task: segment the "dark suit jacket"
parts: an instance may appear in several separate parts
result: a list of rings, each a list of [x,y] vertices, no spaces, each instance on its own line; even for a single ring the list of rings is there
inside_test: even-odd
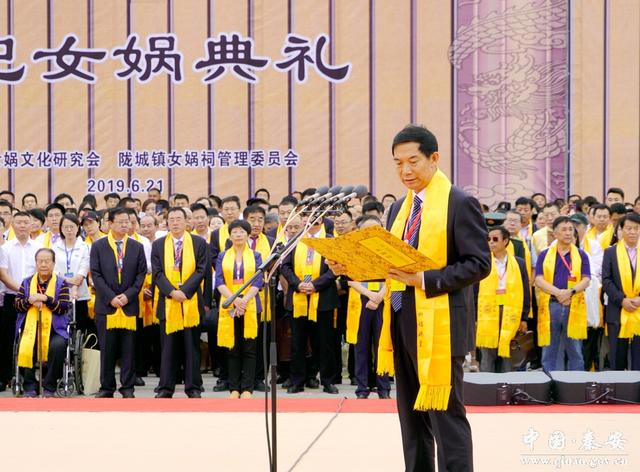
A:
[[[531,297],[529,286],[529,278],[524,258],[514,256],[519,266],[521,275],[521,279],[523,284],[523,294],[524,296],[523,301],[523,305],[521,317],[521,321],[527,321],[530,309]]]
[[[311,282],[319,293],[318,310],[323,311],[333,310],[339,306],[339,299],[335,281],[336,277],[334,273],[326,265],[324,257],[322,256],[320,273],[318,277]],[[287,281],[289,286],[285,299],[285,309],[289,311],[293,310],[293,293],[298,292],[298,286],[302,280],[295,274],[295,249],[284,260],[281,267],[281,272]],[[332,237],[329,233],[326,237]]]
[[[525,250],[524,248],[524,244],[522,240],[518,239],[511,238],[510,241],[514,248],[514,256],[518,257],[524,260],[525,260],[526,256]]]
[[[109,245],[108,238],[104,237],[94,242],[91,247],[90,256],[90,268],[96,293],[95,310],[96,315],[102,316],[115,313],[116,309],[109,304],[113,298],[120,294],[124,294],[130,302],[122,309],[128,316],[137,316],[139,312],[138,296],[143,284],[147,269],[143,245],[132,238],[127,239],[123,268],[121,275],[122,279],[119,284],[117,266],[113,251]]]
[[[602,275],[603,293],[607,294],[608,300],[605,313],[605,322],[619,324],[620,322],[620,314],[622,307],[622,303],[625,296],[622,288],[622,284],[620,276],[615,245],[604,250],[602,270]]]
[[[196,266],[194,273],[178,287],[173,286],[164,271],[164,245],[166,236],[154,241],[152,248],[151,258],[152,266],[152,279],[154,287],[159,290],[159,297],[157,309],[157,316],[159,320],[165,320],[165,301],[173,290],[179,289],[183,291],[187,298],[191,298],[195,294],[197,294],[198,306],[200,313],[204,313],[204,306],[210,306],[212,293],[212,279],[209,249],[207,242],[202,238],[198,236],[192,235],[194,255]],[[204,279],[204,293],[201,286]]]
[[[479,202],[458,188],[453,186],[450,193],[448,208],[447,235],[447,264],[443,269],[425,271],[423,275],[426,297],[434,297],[448,292],[449,296],[452,356],[464,356],[475,347],[475,303],[473,291],[473,285],[487,276],[491,270],[491,255],[487,241],[487,230]],[[405,196],[391,205],[387,221],[387,229],[390,229],[404,200]],[[405,291],[412,294],[413,288]]]
[[[210,262],[213,270],[215,268],[215,264],[218,256],[221,252],[230,248],[232,244],[228,238],[226,242],[225,248],[220,248],[219,243],[219,229],[217,229],[211,233],[209,244],[209,250]]]

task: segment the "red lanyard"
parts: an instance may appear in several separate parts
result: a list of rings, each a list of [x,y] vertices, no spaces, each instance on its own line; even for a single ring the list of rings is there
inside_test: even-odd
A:
[[[559,256],[564,266],[566,267],[570,274],[571,276],[572,270],[572,263],[570,264],[568,264],[563,256],[558,252],[558,256]],[[568,252],[570,258],[570,251],[569,253]],[[571,258],[570,261],[571,263]]]
[[[420,223],[422,211],[422,207],[421,207],[414,220],[410,227],[406,230],[405,235],[405,241],[409,242],[410,241],[411,241],[414,234],[417,229],[417,228]]]

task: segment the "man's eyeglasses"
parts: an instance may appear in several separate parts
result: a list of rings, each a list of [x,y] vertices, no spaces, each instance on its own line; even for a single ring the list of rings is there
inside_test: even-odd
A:
[[[490,237],[492,236],[488,236],[487,239],[487,241],[492,242],[490,241],[496,242],[500,242],[501,240],[502,239],[496,236]]]

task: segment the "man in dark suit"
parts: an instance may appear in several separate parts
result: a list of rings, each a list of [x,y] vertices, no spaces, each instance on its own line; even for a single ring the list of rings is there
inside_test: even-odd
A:
[[[180,357],[184,354],[184,373],[185,393],[190,398],[201,398],[202,378],[200,371],[200,349],[199,345],[200,333],[199,327],[200,315],[211,303],[211,276],[208,245],[204,239],[186,232],[186,213],[183,208],[175,207],[169,210],[167,221],[170,233],[153,243],[151,256],[153,284],[159,291],[157,310],[157,316],[160,322],[161,344],[161,367],[157,398],[171,398],[175,390],[176,376]],[[167,240],[171,246],[173,262],[166,260],[165,247]],[[173,306],[176,319],[171,321],[168,310]],[[184,353],[178,352],[181,337],[183,341]]]
[[[134,398],[135,370],[134,360],[136,319],[139,313],[139,305],[138,296],[143,284],[147,269],[143,245],[127,236],[130,223],[126,208],[118,207],[110,210],[109,215],[111,229],[108,236],[93,242],[90,254],[90,266],[96,297],[94,309],[101,354],[100,390],[95,396],[99,398],[112,398],[116,389],[115,372],[116,355],[120,352],[121,364],[120,379],[121,385],[120,392],[124,398]]]
[[[640,332],[629,327],[621,325],[621,316],[623,309],[629,321],[638,315],[640,308],[640,293],[634,292],[635,286],[634,282],[637,276],[638,243],[640,228],[640,215],[633,213],[628,213],[620,222],[623,240],[605,250],[603,258],[602,273],[603,290],[607,295],[608,301],[605,318],[607,323],[609,346],[609,360],[614,370],[624,370],[627,366],[627,356],[629,345],[631,343],[631,370],[640,370]],[[629,269],[623,272],[618,262],[618,250],[625,264],[628,259]]]
[[[473,471],[472,437],[463,402],[463,363],[465,355],[474,348],[474,306],[473,285],[488,275],[491,268],[491,258],[483,215],[478,201],[450,183],[438,169],[439,154],[437,140],[431,132],[420,126],[408,125],[394,137],[392,149],[396,171],[400,180],[414,195],[402,238],[409,243],[418,248],[421,231],[434,232],[422,220],[441,211],[433,208],[433,202],[423,200],[432,181],[445,182],[449,188],[446,228],[438,228],[435,232],[445,232],[447,252],[438,256],[447,261],[443,268],[417,273],[408,273],[393,269],[389,273],[390,278],[406,285],[405,290],[391,292],[393,345],[398,405],[406,471],[435,471],[435,442],[438,446],[438,470],[461,471]],[[444,410],[432,409],[425,411],[414,410],[414,404],[422,387],[418,373],[425,365],[418,363],[416,299],[427,300],[448,293],[449,310],[451,370],[449,400]],[[390,207],[387,225],[391,230],[405,199],[402,198]],[[335,267],[340,273],[345,268]]]
[[[287,256],[282,265],[281,272],[289,285],[284,308],[293,313],[292,326],[292,358],[290,368],[291,386],[287,389],[288,393],[298,393],[304,391],[305,379],[307,388],[319,388],[315,373],[319,370],[324,393],[337,394],[339,390],[334,386],[337,365],[335,344],[336,338],[335,331],[333,327],[334,311],[339,304],[335,275],[327,266],[323,257],[319,257],[314,250],[299,242],[296,249]],[[331,237],[331,233],[327,235],[321,220],[310,228],[307,237]],[[311,338],[314,366],[306,364],[307,340]],[[301,300],[303,305],[306,296],[306,307],[297,313],[297,300]],[[302,267],[295,263],[300,251],[305,263]],[[313,305],[317,293],[317,310]]]

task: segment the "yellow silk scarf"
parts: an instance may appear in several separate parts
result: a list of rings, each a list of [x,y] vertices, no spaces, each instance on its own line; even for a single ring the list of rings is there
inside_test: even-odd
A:
[[[153,305],[153,300],[146,300],[144,297],[144,291],[151,288],[152,281],[152,277],[151,273],[147,273],[144,280],[142,288],[139,293],[138,297],[139,305],[139,316],[143,321],[143,327],[147,327],[155,324],[159,324]],[[135,231],[131,236],[131,237],[142,244],[141,236]]]
[[[45,234],[43,241],[43,247],[46,248],[51,248],[51,243],[52,235],[51,231],[47,231]]]
[[[499,326],[499,307],[496,292],[499,286],[499,278],[494,258],[492,256],[492,266],[490,275],[479,283],[477,333],[476,343],[477,347],[492,348],[498,348],[498,356],[506,358],[510,357],[510,342],[515,336],[519,326],[524,298],[524,290],[520,268],[514,256],[508,254],[506,269],[506,290],[503,308],[502,322]]]
[[[616,255],[622,287],[625,297],[629,298],[633,298],[640,294],[640,277],[637,270],[633,279],[631,268],[631,263],[623,240],[616,244]],[[633,336],[640,335],[640,309],[630,312],[621,307],[620,320],[620,327],[619,338],[632,338]]]
[[[135,316],[127,316],[121,308],[117,308],[115,313],[107,316],[107,329],[125,329],[135,331],[136,329],[136,320]],[[111,232],[107,236],[109,244],[116,260],[116,267],[118,263],[117,248]],[[125,233],[123,240],[123,245],[122,249],[123,253],[123,260],[127,250],[126,249],[128,237]],[[118,282],[121,283],[121,274],[118,272]]]
[[[357,292],[354,288],[350,287],[348,293],[347,313],[346,322],[346,342],[355,345],[357,342],[357,338],[359,326],[359,322],[362,310],[362,305],[361,294]]]
[[[255,251],[260,253],[263,262],[267,259],[270,253],[271,249],[268,238],[263,234],[261,233],[258,238],[256,242],[256,247]],[[272,319],[270,306],[266,306],[264,298],[264,292],[261,290],[258,295],[260,297],[262,308],[262,320],[268,322]]]
[[[417,350],[418,372],[420,387],[414,406],[415,410],[423,411],[432,410],[447,410],[451,388],[451,351],[449,297],[448,293],[428,298],[422,288],[415,288],[416,321],[417,325]],[[447,230],[449,199],[451,184],[446,176],[438,169],[425,189],[425,198],[423,203],[418,247],[419,251],[434,261],[438,270],[447,266]],[[398,282],[387,281],[388,288],[383,311],[383,323],[378,352],[378,374],[393,374],[393,347],[391,337],[391,306],[390,299],[391,291],[400,289]],[[409,191],[390,230],[397,238],[402,238],[414,197],[414,191]]]
[[[310,275],[312,281],[320,276],[322,257],[319,252],[314,251],[312,263],[308,265],[306,264],[308,246],[301,242],[298,242],[294,254],[294,267],[296,276],[303,282],[305,275]],[[303,293],[294,291],[293,296],[293,314],[294,318],[308,316],[310,321],[317,322],[317,311],[319,299],[319,293],[316,291],[309,296]],[[324,226],[321,227],[318,237],[324,238],[326,235]]]
[[[226,251],[222,261],[222,266],[225,284],[233,294],[243,285],[244,281],[249,279],[255,272],[255,256],[250,248],[247,244],[242,252],[243,268],[243,278],[242,282],[234,283],[234,270],[236,251],[233,247]],[[234,319],[230,313],[232,306],[225,310],[222,306],[227,297],[221,296],[221,301],[219,311],[219,316],[217,337],[219,346],[226,347],[230,349],[234,348],[235,342]],[[244,330],[243,335],[244,339],[255,339],[257,336],[257,305],[254,297],[247,304],[244,315]],[[242,293],[245,295],[251,287],[247,287]]]
[[[229,238],[230,237],[227,223],[224,223],[219,229],[218,237],[219,247],[220,252],[225,251],[226,247],[226,242]]]
[[[180,270],[176,270],[176,266],[174,258],[174,240],[170,233],[165,237],[164,248],[164,268],[165,274],[173,286],[177,289],[195,272],[196,266],[192,237],[190,233],[184,232],[183,236],[182,255],[182,264]],[[166,334],[170,334],[188,328],[194,327],[199,325],[200,319],[198,304],[197,291],[192,297],[183,302],[178,302],[170,298],[165,298]]]
[[[350,287],[348,295],[346,326],[346,342],[350,344],[356,344],[358,336],[360,318],[363,308],[361,296],[356,290]],[[361,284],[370,290],[376,292],[380,291],[380,282],[364,282]]]
[[[601,235],[599,240],[597,236],[596,227],[594,226],[589,229],[586,234],[586,238],[591,238],[599,242],[603,250],[609,247],[613,238],[613,225],[609,224],[603,233]]]
[[[84,240],[86,244],[88,244],[90,247],[94,241],[92,237],[90,236],[86,236]],[[99,235],[97,239],[96,240],[105,236],[107,235],[99,231]]]
[[[574,339],[586,339],[587,335],[587,321],[585,297],[584,292],[580,292],[575,294],[571,299],[567,329],[567,337]],[[538,328],[538,342],[539,346],[546,346],[550,344],[550,313],[549,309],[550,295],[539,289]],[[548,283],[553,284],[557,251],[557,245],[553,244],[549,248],[543,263],[543,277]],[[582,261],[578,249],[575,245],[571,245],[570,253],[572,268],[571,273],[577,284],[581,278]]]
[[[33,355],[34,347],[37,335],[38,317],[38,308],[32,305],[28,311],[26,316],[25,325],[19,347],[18,356],[18,367],[33,368]],[[52,312],[43,301],[41,309],[41,345],[42,351],[40,351],[40,346],[38,346],[38,358],[46,363],[48,356],[50,335],[52,327]],[[53,273],[49,281],[45,294],[49,297],[55,298],[55,292],[57,276]],[[31,277],[29,288],[29,294],[34,294],[38,293],[38,274],[36,273]]]

